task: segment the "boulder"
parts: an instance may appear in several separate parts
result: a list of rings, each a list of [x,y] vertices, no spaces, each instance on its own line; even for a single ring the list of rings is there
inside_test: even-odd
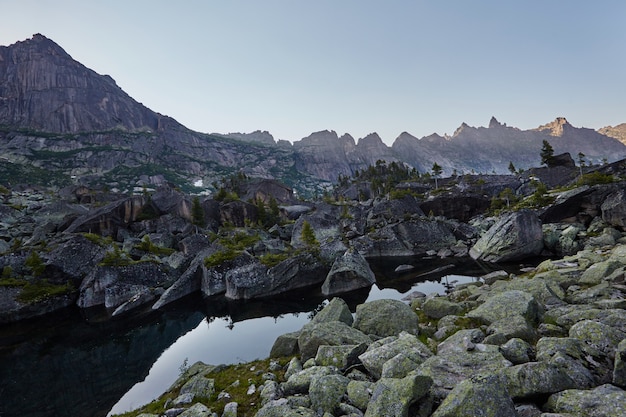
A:
[[[333,346],[340,345],[357,345],[364,343],[368,345],[371,343],[371,339],[362,332],[341,322],[333,321],[334,322],[312,323],[306,324],[301,330],[298,339],[298,345],[303,361],[316,357],[319,346],[324,345],[329,345]]]
[[[456,303],[451,302],[447,298],[443,297],[433,297],[426,299],[422,306],[422,310],[429,318],[439,319],[445,316],[452,315],[459,315],[463,311],[463,307]]]
[[[342,375],[335,374],[333,375],[326,375],[319,378],[314,378],[311,382],[309,389],[309,396],[311,400],[311,408],[319,415],[326,413],[334,415],[335,411],[339,406],[344,395],[348,384],[350,380]]]
[[[357,306],[353,327],[366,334],[370,334],[382,337],[397,335],[401,332],[405,331],[411,334],[417,335],[419,331],[417,315],[409,306],[398,300],[384,299],[386,300],[376,300]]]
[[[415,335],[403,332],[397,337],[390,337],[382,340],[371,345],[366,352],[360,355],[359,359],[367,371],[376,378],[382,377],[384,367],[386,363],[398,355],[402,355],[403,359],[409,359],[414,370],[417,366],[424,362],[424,360],[433,355],[429,348],[419,341]],[[384,345],[382,341],[387,341]]]
[[[525,318],[519,315],[514,315],[496,321],[490,324],[487,330],[487,336],[484,341],[485,343],[490,344],[501,345],[505,343],[510,339],[514,338],[518,338],[529,343],[535,343],[538,336],[535,327],[531,326]]]
[[[318,313],[312,318],[311,323],[317,323],[333,321],[340,321],[352,327],[353,321],[353,317],[347,304],[342,298],[335,297]]]
[[[620,189],[608,195],[601,206],[602,218],[604,221],[613,226],[617,226],[623,228],[626,226],[626,194],[624,190]]]
[[[335,368],[324,366],[312,366],[314,367],[307,368],[290,376],[285,382],[281,384],[281,388],[286,395],[299,394],[307,393],[309,391],[311,383],[314,379],[318,379],[325,376],[338,374]]]
[[[348,250],[341,256],[336,258],[321,288],[323,295],[328,296],[356,290],[369,287],[376,282],[375,276],[369,265],[362,255],[352,250]]]
[[[515,316],[520,316],[532,324],[539,323],[543,314],[543,308],[531,294],[517,290],[506,291],[492,296],[477,308],[467,313],[466,316],[477,319],[486,324],[490,324],[500,320]]]
[[[597,417],[614,416],[621,416],[626,415],[626,391],[612,385],[607,384],[588,390],[572,389],[553,394],[549,397],[545,407],[549,412],[560,413],[575,416]]]
[[[410,406],[425,396],[428,392],[432,384],[432,380],[428,377],[416,375],[411,375],[401,379],[395,378],[382,378],[376,382],[369,404],[365,413],[365,417],[377,417],[381,416],[392,417],[406,417]]]
[[[293,332],[281,335],[276,339],[270,351],[269,357],[274,358],[290,356],[297,354],[299,351],[298,343],[298,339],[300,332]]]
[[[303,253],[290,258],[273,267],[268,269],[257,260],[248,255],[248,263],[244,263],[234,268],[226,269],[224,273],[226,285],[226,297],[232,299],[249,299],[279,294],[295,289],[307,287],[321,283],[328,271],[327,265],[313,254],[309,253]]]
[[[341,369],[345,369],[357,363],[359,356],[367,349],[367,345],[364,343],[357,345],[347,345],[333,346],[323,345],[319,346],[315,358],[315,363],[320,366],[333,366]]]
[[[499,378],[493,375],[486,376],[476,376],[460,382],[450,393],[432,415],[432,417],[472,417],[476,416],[487,417],[504,417],[517,416],[515,406],[506,389],[502,389],[502,384]]]
[[[588,346],[598,351],[602,352],[608,356],[613,357],[615,353],[615,349],[621,341],[626,338],[626,333],[615,328],[599,322],[591,320],[583,320],[573,325],[569,331],[569,337],[577,339],[583,342],[583,347]]]
[[[514,364],[520,364],[529,362],[531,359],[533,349],[530,344],[523,340],[519,338],[510,338],[507,342],[500,346],[500,351],[505,358],[510,361]]]
[[[618,345],[616,349],[612,381],[613,384],[622,388],[626,388],[626,339],[623,339]]]
[[[506,388],[511,397],[517,399],[531,398],[539,395],[555,393],[566,389],[577,388],[583,388],[578,386],[578,381],[572,379],[568,368],[559,364],[558,362],[530,362],[506,368],[499,372],[503,377]]]
[[[125,266],[99,266],[93,269],[82,282],[80,289],[80,293],[77,305],[82,308],[98,306],[103,306],[113,310],[143,291],[154,293],[157,288],[162,286],[168,282],[170,278],[167,272],[163,269],[162,265],[151,262],[144,262]]]
[[[519,210],[502,216],[476,243],[470,250],[470,256],[474,259],[489,262],[501,262],[518,260],[539,255],[543,247],[543,238],[541,222],[535,213],[529,210]]]

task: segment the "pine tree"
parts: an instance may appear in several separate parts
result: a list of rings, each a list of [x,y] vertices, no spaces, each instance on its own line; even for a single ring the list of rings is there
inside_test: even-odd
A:
[[[302,225],[301,238],[306,245],[311,248],[319,246],[319,243],[316,238],[312,227],[309,222],[305,220]]]
[[[439,176],[442,172],[442,167],[438,164],[435,162],[432,167],[431,169],[435,180],[435,187],[437,190],[438,186],[437,180]]]
[[[514,174],[516,173],[516,169],[512,161],[510,161],[508,168],[508,170],[512,173],[510,174]]]
[[[540,155],[541,157],[541,164],[549,165],[549,164],[552,159],[554,154],[554,150],[553,148],[547,140],[543,140],[543,144]]]
[[[205,227],[204,210],[200,201],[199,197],[195,196],[192,201],[192,223],[197,226],[201,227]]]

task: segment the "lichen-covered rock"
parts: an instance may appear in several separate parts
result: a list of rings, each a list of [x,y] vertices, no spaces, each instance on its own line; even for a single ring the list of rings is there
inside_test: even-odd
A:
[[[270,351],[269,358],[275,358],[289,356],[297,354],[299,351],[298,343],[298,339],[300,332],[293,332],[281,335],[276,339]]]
[[[381,337],[396,335],[403,331],[416,335],[419,333],[418,318],[409,306],[398,300],[384,299],[386,300],[376,300],[357,306],[353,327],[361,331],[366,334],[372,334]]]
[[[386,343],[377,346],[373,345],[364,353],[359,356],[360,361],[370,374],[377,378],[381,377],[384,366],[388,361],[400,354],[403,354],[404,359],[411,361],[415,368],[427,358],[433,355],[429,348],[417,339],[417,337],[403,331],[396,340],[390,340]],[[393,372],[390,369],[389,373]]]
[[[510,396],[518,399],[523,398],[527,398],[542,394],[552,394],[566,389],[579,388],[576,381],[571,378],[567,368],[558,365],[558,363],[541,361],[543,362],[530,362],[514,366],[501,370],[500,374],[504,377],[504,383]]]
[[[210,417],[212,413],[211,410],[201,403],[197,403],[192,406],[186,410],[179,414],[179,417]]]
[[[344,323],[349,326],[352,326],[354,319],[346,302],[341,298],[335,297],[318,313],[313,318],[310,322],[315,323],[334,321],[339,321]]]
[[[346,388],[348,398],[351,403],[355,405],[360,411],[365,411],[368,405],[372,395],[375,383],[367,381],[350,380]]]
[[[203,374],[198,374],[193,377],[182,386],[180,392],[182,394],[192,394],[194,398],[210,398],[215,391],[215,380],[210,378],[206,378]]]
[[[309,396],[311,400],[311,407],[317,414],[328,413],[334,415],[335,410],[339,405],[346,391],[349,379],[341,375],[335,374],[312,379],[309,389]]]
[[[602,352],[610,357],[614,356],[615,349],[622,340],[626,338],[626,333],[623,332],[605,324],[590,320],[584,320],[573,325],[570,329],[569,336],[580,340],[584,343],[583,348],[587,345],[594,349]]]
[[[546,409],[551,412],[567,414],[574,416],[596,417],[617,416],[621,416],[626,415],[626,391],[612,385],[606,384],[593,389],[587,390],[579,390],[577,389],[567,390],[551,395],[546,404]]]
[[[351,345],[331,346],[323,345],[319,346],[315,359],[315,363],[320,366],[334,366],[341,369],[344,369],[357,363],[359,355],[363,353],[367,348],[367,344],[363,343],[358,345]]]
[[[532,210],[520,210],[503,216],[482,236],[470,250],[470,256],[474,259],[489,262],[501,262],[518,260],[539,255],[543,247],[543,234],[540,220]]]
[[[337,374],[336,368],[325,366],[312,366],[290,376],[288,380],[281,384],[281,388],[285,394],[289,395],[294,394],[308,393],[312,379],[318,379],[324,376]]]
[[[348,250],[341,256],[336,258],[321,288],[322,294],[328,296],[347,292],[369,287],[376,282],[375,276],[364,257],[354,250]]]
[[[626,388],[626,338],[618,344],[615,354],[615,358],[612,381],[614,385],[616,385],[622,388]]]
[[[519,338],[512,338],[500,346],[500,350],[503,356],[514,364],[520,364],[528,362],[531,360],[532,348],[530,344],[523,340]]]
[[[477,376],[460,382],[450,393],[432,415],[432,417],[472,417],[476,416],[487,417],[509,417],[517,415],[513,401],[497,376],[489,375],[491,376]]]
[[[439,319],[445,316],[450,315],[459,315],[463,311],[463,307],[456,303],[451,302],[451,301],[444,297],[433,297],[426,299],[422,306],[422,310],[429,318]]]
[[[329,345],[333,346],[340,345],[357,345],[364,343],[368,345],[371,343],[371,339],[362,332],[343,323],[336,321],[331,322],[313,323],[306,324],[301,330],[298,339],[298,344],[302,359],[304,361],[315,357],[319,346],[324,345]]]
[[[392,417],[406,417],[408,414],[408,410],[411,405],[427,394],[432,384],[432,380],[427,377],[415,375],[411,375],[401,379],[391,378],[382,378],[376,382],[370,402],[365,413],[365,417],[377,417],[381,416]]]
[[[581,284],[592,285],[596,285],[601,283],[604,278],[608,276],[614,271],[619,268],[625,266],[621,263],[616,261],[606,260],[608,261],[599,262],[592,265],[583,272],[581,276],[579,281]]]
[[[515,315],[493,322],[487,329],[487,336],[484,341],[485,343],[499,345],[506,343],[510,338],[518,338],[530,343],[534,343],[537,339],[537,333],[534,327],[530,325],[524,317]]]
[[[300,406],[292,406],[289,404],[287,399],[281,398],[281,399],[269,402],[262,407],[255,415],[255,417],[316,417],[316,413],[311,409]]]
[[[482,305],[466,314],[467,317],[474,318],[479,320],[486,324],[490,324],[502,319],[515,316],[521,316],[529,322],[534,324],[539,322],[543,314],[543,308],[531,294],[521,291],[513,290],[490,296]]]

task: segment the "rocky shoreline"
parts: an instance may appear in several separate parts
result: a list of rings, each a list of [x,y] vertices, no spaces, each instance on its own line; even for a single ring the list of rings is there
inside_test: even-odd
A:
[[[136,412],[127,415],[206,416],[418,416],[422,417],[465,416],[617,416],[626,413],[626,311],[625,293],[626,243],[613,246],[589,246],[573,255],[546,261],[520,276],[500,271],[483,276],[478,282],[460,285],[448,295],[415,294],[412,301],[378,300],[359,305],[353,315],[343,300],[335,298],[298,332],[279,336],[270,355],[278,359],[267,362],[267,369],[255,370],[263,383],[248,386],[245,380],[232,379],[233,387],[244,383],[247,396],[234,401],[227,388],[216,393],[214,376],[217,367],[196,363],[173,385],[160,411],[154,414]],[[236,412],[254,393],[259,397],[256,414]]]

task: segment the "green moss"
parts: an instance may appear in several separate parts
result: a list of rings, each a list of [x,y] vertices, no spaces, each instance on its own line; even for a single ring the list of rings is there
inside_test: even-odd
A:
[[[212,268],[221,265],[226,262],[234,260],[237,256],[241,254],[241,251],[230,249],[226,249],[221,251],[216,252],[210,255],[204,259],[204,264],[206,268]]]
[[[34,282],[30,282],[26,283],[17,298],[21,303],[32,303],[42,301],[52,297],[69,293],[73,291],[74,287],[69,282],[63,285],[52,284],[45,280]]]
[[[107,247],[113,244],[113,240],[110,236],[106,237],[104,237],[100,235],[92,233],[83,233],[83,236],[93,243],[98,245],[102,247]]]
[[[168,256],[174,253],[176,251],[173,249],[164,247],[156,245],[152,243],[148,235],[146,235],[139,244],[135,246],[136,249],[150,253],[156,255],[164,256]]]
[[[270,268],[277,265],[285,260],[289,257],[289,253],[281,253],[277,254],[266,254],[259,257],[260,262],[264,265]]]

